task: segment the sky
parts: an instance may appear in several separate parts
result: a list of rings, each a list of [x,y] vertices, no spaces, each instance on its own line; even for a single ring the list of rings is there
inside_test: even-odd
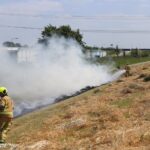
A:
[[[34,45],[41,36],[41,29],[31,29],[13,28],[10,26],[24,27],[28,27],[43,28],[49,24],[57,26],[64,25],[70,25],[74,29],[80,29],[83,36],[84,41],[87,45],[109,47],[112,43],[114,47],[117,45],[121,48],[150,48],[150,9],[150,0],[0,0],[0,43],[7,41],[19,42],[23,44]],[[87,31],[92,31],[90,32],[84,32]]]

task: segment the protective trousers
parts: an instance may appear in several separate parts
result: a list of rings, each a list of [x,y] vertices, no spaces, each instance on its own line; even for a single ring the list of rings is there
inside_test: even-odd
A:
[[[129,77],[130,73],[128,69],[125,74],[126,77]]]
[[[11,127],[12,121],[10,120],[5,120],[0,118],[0,143],[1,143],[5,142],[7,135],[7,133],[10,129],[10,125]]]

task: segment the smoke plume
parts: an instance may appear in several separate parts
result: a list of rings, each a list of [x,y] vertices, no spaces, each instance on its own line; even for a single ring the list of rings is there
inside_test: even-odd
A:
[[[0,75],[0,86],[4,86],[8,88],[8,92],[10,96],[14,99],[15,105],[15,115],[19,115],[23,113],[24,109],[34,109],[41,106],[53,103],[55,99],[62,95],[70,95],[79,90],[87,86],[96,86],[113,80],[119,77],[122,72],[119,72],[112,74],[109,67],[104,65],[93,65],[86,62],[83,58],[84,57],[80,46],[76,42],[72,40],[68,40],[61,38],[53,38],[49,40],[49,47],[43,47],[39,45],[27,49],[23,49],[19,51],[16,58],[14,54],[10,55],[8,51],[0,50],[0,59],[1,61],[0,66],[1,70]]]

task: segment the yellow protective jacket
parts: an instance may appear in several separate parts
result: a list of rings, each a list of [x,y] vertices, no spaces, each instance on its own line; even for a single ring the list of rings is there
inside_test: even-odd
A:
[[[13,112],[14,106],[13,101],[9,96],[5,96],[1,98],[0,99],[0,107],[4,109],[0,109],[0,118],[13,118]]]
[[[130,67],[127,65],[126,64],[125,69],[126,71],[130,71]]]

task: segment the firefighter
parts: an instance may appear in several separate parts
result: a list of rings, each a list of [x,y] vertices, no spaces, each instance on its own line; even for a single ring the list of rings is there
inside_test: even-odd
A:
[[[4,87],[0,87],[0,142],[1,144],[6,142],[7,131],[8,132],[9,130],[12,123],[13,113],[13,111],[14,107],[13,102],[10,97],[9,97],[7,93],[7,89]]]
[[[128,64],[125,65],[125,69],[126,73],[125,71],[125,77],[131,76],[130,75],[130,68]]]

